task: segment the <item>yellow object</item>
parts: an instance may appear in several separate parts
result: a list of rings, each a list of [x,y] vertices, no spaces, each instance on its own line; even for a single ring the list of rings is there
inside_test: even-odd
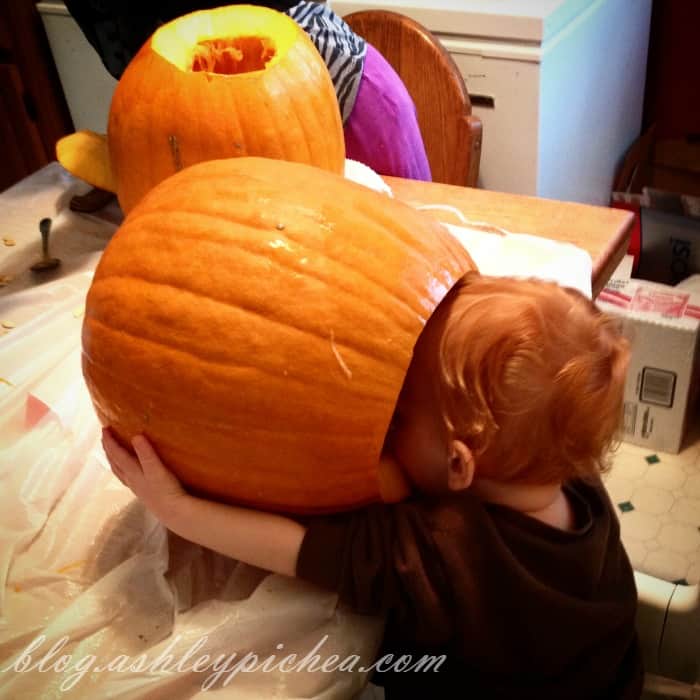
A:
[[[69,135],[59,140],[56,145],[56,151],[57,159],[66,170],[97,188],[117,193],[117,185],[111,167],[106,136],[89,130],[84,130]]]

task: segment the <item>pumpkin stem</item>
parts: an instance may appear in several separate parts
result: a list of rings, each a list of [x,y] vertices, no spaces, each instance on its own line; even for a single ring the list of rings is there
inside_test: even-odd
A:
[[[192,72],[206,72],[231,75],[264,70],[268,61],[275,56],[276,51],[271,39],[263,37],[248,36],[244,37],[213,39],[200,42],[196,45],[191,68]]]
[[[175,170],[178,171],[182,169],[182,164],[178,141],[176,135],[169,135],[168,138],[169,145],[173,159]]]

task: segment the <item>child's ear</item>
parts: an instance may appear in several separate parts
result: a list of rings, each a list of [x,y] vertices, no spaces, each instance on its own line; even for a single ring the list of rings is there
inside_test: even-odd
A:
[[[448,486],[451,491],[458,491],[468,488],[472,483],[474,477],[475,463],[474,457],[470,449],[461,440],[453,440],[451,444],[450,449],[448,468]]]

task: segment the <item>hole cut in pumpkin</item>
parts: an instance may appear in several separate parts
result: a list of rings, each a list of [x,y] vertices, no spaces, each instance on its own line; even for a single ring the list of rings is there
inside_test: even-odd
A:
[[[233,75],[264,70],[267,63],[276,55],[276,49],[271,39],[253,36],[243,37],[213,39],[200,42],[196,46],[191,68],[191,72],[205,72],[228,75]]]

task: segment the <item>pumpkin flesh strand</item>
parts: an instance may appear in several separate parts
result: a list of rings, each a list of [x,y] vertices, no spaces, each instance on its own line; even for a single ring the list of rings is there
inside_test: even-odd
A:
[[[191,69],[194,72],[200,71],[228,75],[232,75],[264,70],[268,62],[275,56],[276,50],[272,40],[266,37],[250,37],[221,38],[202,41],[197,44]]]

